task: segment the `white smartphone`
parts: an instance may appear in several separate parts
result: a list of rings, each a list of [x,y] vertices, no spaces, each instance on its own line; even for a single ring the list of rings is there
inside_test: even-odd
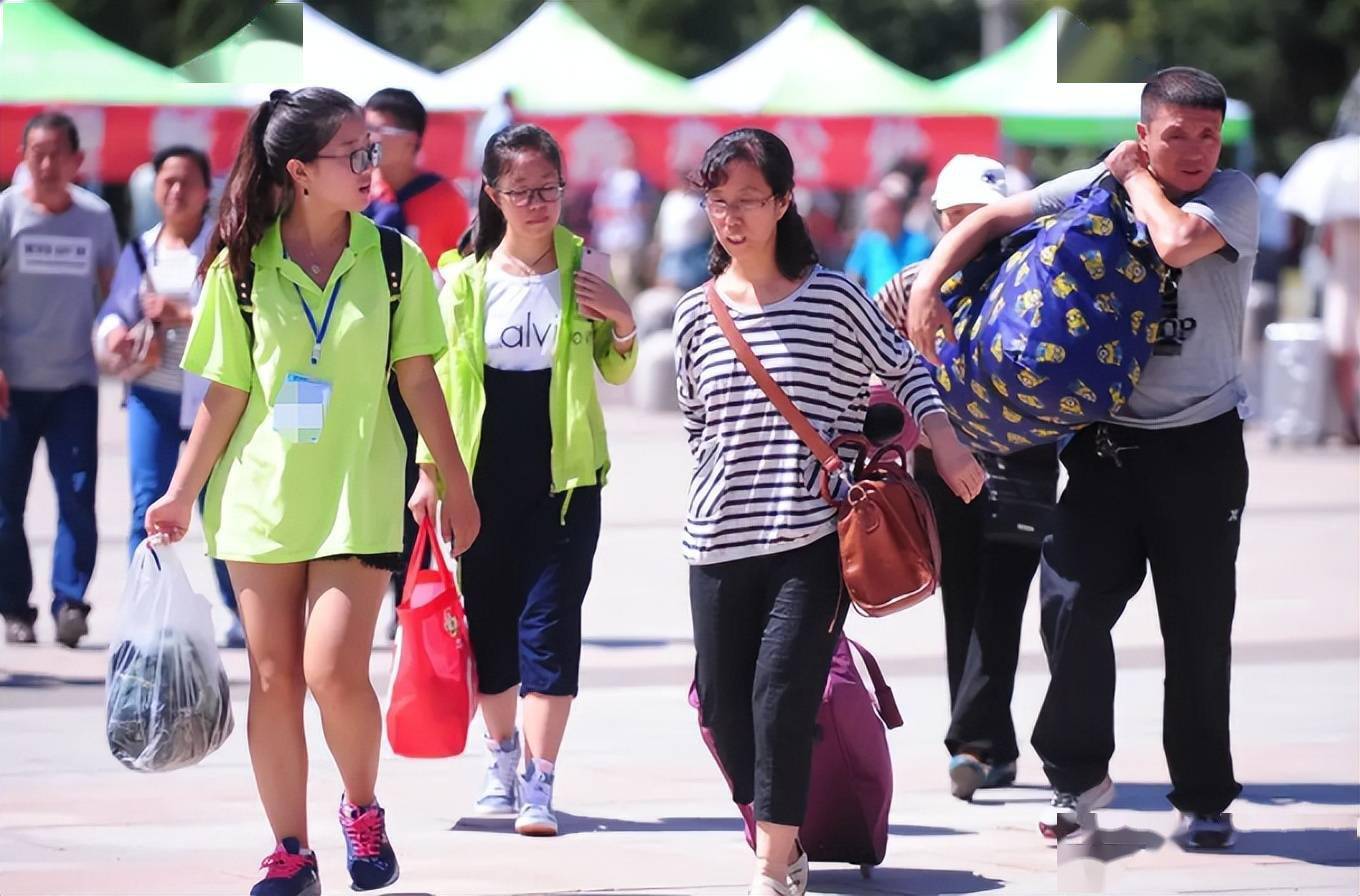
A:
[[[581,269],[590,273],[608,282],[612,282],[610,255],[606,253],[587,247],[583,247]],[[581,313],[582,317],[592,320],[600,320],[583,309]]]

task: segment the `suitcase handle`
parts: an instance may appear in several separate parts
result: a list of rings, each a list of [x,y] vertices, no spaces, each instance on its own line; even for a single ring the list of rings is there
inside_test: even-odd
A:
[[[904,722],[891,688],[887,683],[879,665],[873,655],[856,641],[846,638],[846,642],[858,653],[863,662],[871,680],[875,697],[876,709],[886,728],[890,730],[903,726]]]

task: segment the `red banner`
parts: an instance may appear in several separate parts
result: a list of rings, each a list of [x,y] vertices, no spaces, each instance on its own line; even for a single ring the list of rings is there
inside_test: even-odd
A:
[[[569,182],[593,184],[605,170],[632,164],[657,186],[669,186],[677,171],[692,171],[708,146],[725,132],[740,126],[759,126],[777,134],[791,147],[799,183],[804,186],[848,189],[871,185],[900,158],[925,158],[931,171],[937,171],[952,155],[963,152],[994,155],[999,151],[999,122],[989,117],[896,117],[708,116],[595,115],[530,117],[550,130],[562,145]],[[106,107],[75,106],[64,109],[76,119],[87,158],[81,174],[86,178],[111,183],[124,182],[136,167],[151,158],[157,148],[182,142],[208,151],[216,172],[223,173],[231,166],[249,110],[238,108],[112,106]],[[476,178],[482,148],[470,146],[480,113],[432,112],[425,140],[426,164],[449,175]],[[19,147],[24,124],[41,106],[4,106],[0,108],[0,180],[6,180],[20,161]]]

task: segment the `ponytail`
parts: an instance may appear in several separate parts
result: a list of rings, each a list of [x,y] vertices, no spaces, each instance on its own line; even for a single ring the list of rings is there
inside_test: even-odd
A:
[[[494,250],[505,237],[507,224],[504,214],[488,194],[487,187],[494,187],[508,165],[518,153],[526,151],[537,152],[556,169],[559,181],[562,181],[562,162],[560,148],[550,132],[532,123],[507,126],[492,136],[485,147],[481,171],[483,180],[478,196],[477,214],[473,224],[473,248],[476,259],[480,260]]]
[[[358,106],[344,94],[328,88],[307,88],[294,92],[274,89],[269,99],[255,108],[249,119],[221,201],[217,225],[199,270],[202,277],[222,250],[226,250],[228,266],[235,279],[244,281],[252,253],[271,223],[293,205],[293,182],[285,166],[289,160],[314,161],[347,116],[360,114]]]

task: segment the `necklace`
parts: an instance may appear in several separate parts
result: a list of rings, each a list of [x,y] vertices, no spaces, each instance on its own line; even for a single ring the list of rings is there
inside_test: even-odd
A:
[[[548,248],[532,262],[527,264],[521,259],[513,255],[507,250],[503,253],[505,258],[523,267],[526,272],[532,275],[536,267],[548,254],[552,252],[554,247],[550,244]]]

